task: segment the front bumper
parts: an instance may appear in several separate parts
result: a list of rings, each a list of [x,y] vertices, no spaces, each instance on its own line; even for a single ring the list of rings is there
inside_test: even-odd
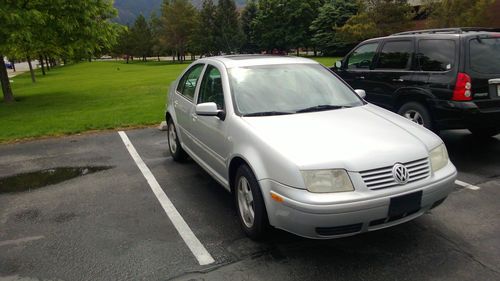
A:
[[[307,238],[324,239],[335,238],[354,235],[360,233],[385,228],[411,220],[423,214],[430,209],[440,204],[449,194],[453,189],[457,173],[455,168],[450,161],[447,166],[433,174],[427,179],[405,185],[379,190],[369,190],[360,186],[357,182],[355,173],[349,173],[357,191],[351,192],[324,194],[314,194],[302,189],[298,189],[287,186],[272,180],[261,180],[260,182],[269,218],[270,225]],[[412,193],[422,191],[421,209],[403,217],[389,218],[388,213],[391,198]],[[280,196],[283,202],[273,201],[271,194]]]

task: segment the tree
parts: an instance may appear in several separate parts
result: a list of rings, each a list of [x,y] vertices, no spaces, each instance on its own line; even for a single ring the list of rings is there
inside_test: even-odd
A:
[[[176,54],[179,61],[183,61],[185,56],[185,52],[191,39],[194,29],[196,26],[197,12],[193,5],[188,0],[164,0],[162,8],[162,42],[165,46],[170,48],[175,51]]]
[[[429,15],[428,27],[433,28],[458,27],[477,26],[490,26],[492,21],[490,14],[488,13],[490,9],[495,2],[495,0],[441,0],[439,1],[433,0],[426,1],[424,6]]]
[[[162,23],[161,18],[156,15],[157,14],[153,12],[151,15],[150,22],[152,37],[151,46],[151,50],[153,54],[157,56],[158,61],[160,61],[160,55],[164,54],[167,51],[164,45],[162,44],[160,39],[162,30]]]
[[[141,57],[145,62],[147,56],[151,55],[151,48],[153,39],[152,38],[152,33],[150,24],[146,20],[144,16],[141,13],[136,19],[135,23],[130,30],[130,37],[132,52],[133,56]]]
[[[198,23],[195,29],[194,35],[192,39],[193,48],[197,51],[202,55],[215,55],[219,53],[219,49],[217,48],[216,33],[216,7],[212,0],[203,0],[202,6],[198,16]]]
[[[230,54],[236,52],[240,49],[243,38],[239,23],[239,15],[234,0],[219,0],[216,10],[215,17],[215,24],[216,30],[215,34],[218,50],[219,50],[227,54]]]
[[[414,16],[413,8],[408,4],[406,0],[366,0],[364,1],[360,1],[360,8],[359,12],[348,20],[345,25],[338,30],[341,40],[345,40],[347,42],[358,42],[369,38],[390,35],[390,34],[410,29],[413,27],[412,20]]]
[[[254,0],[250,0],[245,7],[241,13],[240,19],[242,31],[244,35],[244,43],[242,48],[242,52],[247,53],[255,53],[259,51],[259,49],[255,40],[254,21],[257,16],[258,10],[257,2]]]
[[[311,38],[309,28],[316,15],[318,9],[321,3],[319,0],[308,0],[304,1],[300,0],[260,0],[258,4],[259,10],[254,21],[255,37],[261,48],[266,49],[268,52],[276,49],[280,51],[287,51],[292,48],[307,47],[311,46]]]
[[[326,54],[331,55],[343,53],[352,46],[337,37],[337,29],[341,28],[349,19],[357,13],[358,9],[358,3],[347,0],[329,0],[319,9],[317,18],[311,24],[310,29],[313,34],[312,41],[313,45],[318,47],[321,52],[325,55]]]
[[[118,56],[120,57],[124,55],[125,55],[127,65],[129,62],[130,57],[132,54],[132,45],[130,31],[128,27],[124,27],[119,33],[117,41],[111,51],[114,56]]]

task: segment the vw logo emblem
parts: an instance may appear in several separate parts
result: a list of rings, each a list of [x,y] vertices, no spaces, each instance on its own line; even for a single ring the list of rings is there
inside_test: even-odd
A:
[[[410,176],[407,168],[403,165],[399,163],[398,163],[394,165],[392,171],[393,176],[397,183],[402,184],[406,184],[408,181]]]

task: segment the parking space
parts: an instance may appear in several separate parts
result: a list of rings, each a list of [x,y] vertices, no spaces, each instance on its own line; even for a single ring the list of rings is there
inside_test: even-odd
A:
[[[500,176],[500,139],[477,140],[464,131],[442,133],[452,160],[459,171],[459,180],[480,188],[469,188],[459,185],[442,206],[411,222],[392,228],[347,238],[324,241],[308,240],[274,229],[267,240],[259,243],[248,240],[240,229],[231,196],[193,161],[182,164],[175,163],[168,154],[165,133],[154,129],[126,131],[128,138],[166,195],[194,235],[213,258],[213,263],[201,265],[174,223],[169,219],[163,207],[117,132],[61,138],[0,146],[0,178],[59,167],[106,167],[110,169],[87,174],[33,190],[0,194],[0,280],[323,280],[498,280],[500,276]]]

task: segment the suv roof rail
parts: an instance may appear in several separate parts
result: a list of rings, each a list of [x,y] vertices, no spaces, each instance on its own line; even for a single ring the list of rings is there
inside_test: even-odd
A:
[[[392,34],[391,36],[405,35],[426,34],[435,34],[439,33],[456,34],[461,34],[467,32],[482,32],[480,31],[489,32],[500,32],[500,28],[496,28],[474,27],[459,27],[457,28],[447,28],[431,29],[419,30],[403,32]]]

